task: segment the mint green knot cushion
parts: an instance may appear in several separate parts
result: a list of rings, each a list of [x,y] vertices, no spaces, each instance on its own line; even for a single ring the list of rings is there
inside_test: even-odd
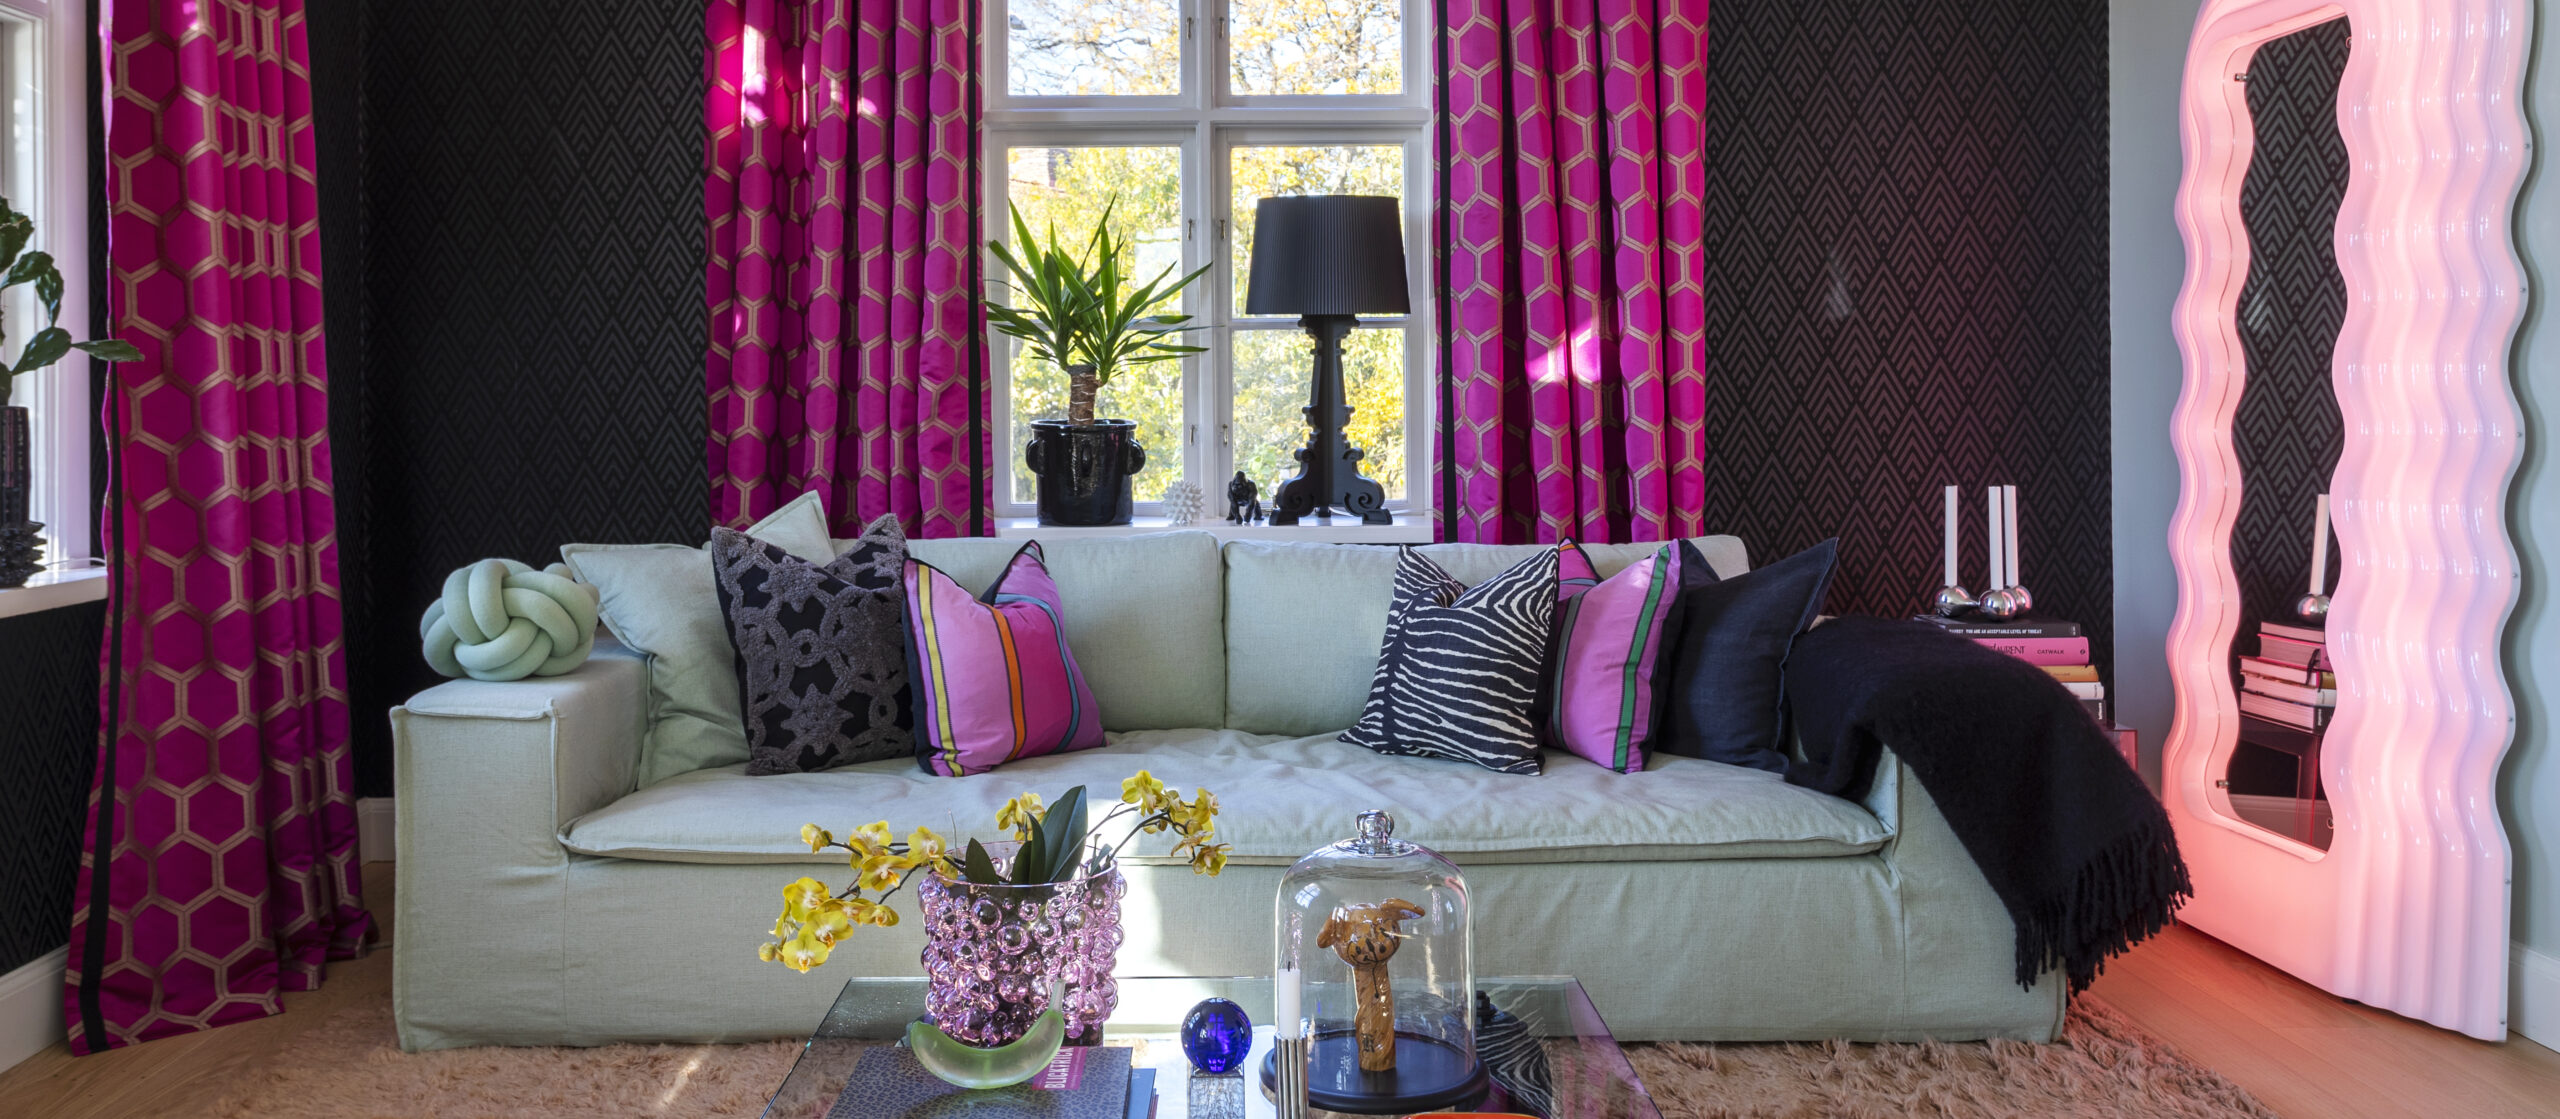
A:
[[[503,559],[486,559],[452,572],[444,583],[441,597],[428,608],[420,623],[425,657],[434,669],[445,676],[499,681],[564,674],[586,661],[593,648],[598,618],[599,591],[593,586],[576,582],[561,563],[538,572],[525,563]]]

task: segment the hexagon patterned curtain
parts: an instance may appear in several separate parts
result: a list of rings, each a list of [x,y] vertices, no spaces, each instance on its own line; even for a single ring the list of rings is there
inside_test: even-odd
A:
[[[1435,310],[1440,360],[1437,506],[1441,539],[1490,543],[1654,540],[1702,533],[1705,383],[1703,194],[1707,0],[1451,0],[1435,6],[1436,118]]]
[[[111,566],[102,678],[102,741],[71,939],[66,1007],[72,1049],[82,1054],[277,1013],[280,992],[319,986],[326,961],[360,955],[374,932],[360,901],[327,418],[313,137],[302,0],[105,0],[102,12],[109,220],[106,289],[117,333],[145,356],[114,369],[104,417],[113,475],[102,528]]]
[[[742,528],[803,491],[823,494],[839,536],[851,536],[882,513],[897,513],[910,535],[932,537],[983,533],[990,481],[980,286],[978,0],[710,0],[707,6],[706,94],[711,514],[715,523]]]

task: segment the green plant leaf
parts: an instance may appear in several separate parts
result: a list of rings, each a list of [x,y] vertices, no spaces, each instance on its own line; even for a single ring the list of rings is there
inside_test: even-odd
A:
[[[1041,837],[1052,864],[1044,869],[1046,876],[1035,880],[1049,882],[1061,881],[1070,876],[1077,863],[1086,831],[1087,795],[1085,786],[1077,786],[1064,793],[1057,803],[1049,808],[1043,820]]]
[[[58,270],[50,269],[35,279],[35,289],[39,299],[45,308],[48,326],[58,321],[64,290],[64,282]]]
[[[983,885],[1002,885],[1003,880],[996,870],[991,858],[980,842],[973,838],[968,842],[961,867],[962,876],[967,881]]]
[[[4,214],[0,214],[0,270],[13,269],[20,253],[31,238],[34,230],[32,220],[25,215],[9,210]]]
[[[17,362],[10,370],[12,375],[21,374],[48,367],[63,356],[71,347],[72,341],[68,332],[58,327],[48,327],[31,338]]]
[[[117,339],[101,340],[71,343],[71,347],[85,352],[94,358],[109,362],[129,362],[142,360],[143,354],[131,344]]]
[[[1035,828],[1022,843],[1015,856],[1011,878],[1013,885],[1028,885],[1047,881],[1049,855],[1042,830]]]

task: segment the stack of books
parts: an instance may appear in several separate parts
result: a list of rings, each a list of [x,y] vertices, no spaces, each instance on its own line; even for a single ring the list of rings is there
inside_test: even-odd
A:
[[[2089,643],[2078,623],[2055,619],[2021,618],[2003,622],[1921,615],[1919,619],[2042,668],[2076,696],[2097,723],[2107,723],[2106,692],[2091,658]]]
[[[2260,624],[2259,654],[2239,656],[2242,713],[2299,730],[2317,732],[2324,729],[2336,706],[2336,678],[2327,654],[2323,630],[2269,622]]]

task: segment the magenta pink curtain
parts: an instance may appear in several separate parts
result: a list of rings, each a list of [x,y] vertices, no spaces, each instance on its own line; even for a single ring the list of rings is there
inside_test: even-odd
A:
[[[985,363],[980,322],[977,0],[709,0],[706,82],[709,351],[709,468],[714,523],[743,527],[801,492],[820,491],[842,536],[882,513],[896,513],[912,536],[981,534],[990,486]]]
[[[1629,541],[1695,535],[1702,531],[1704,378],[1702,202],[1707,0],[1447,0],[1435,9],[1439,83],[1434,158],[1440,208],[1434,226],[1440,376],[1438,518],[1442,539],[1474,542]]]
[[[109,275],[101,278],[118,336],[142,349],[144,360],[114,367],[104,414],[113,476],[102,530],[111,565],[99,757],[71,938],[66,1008],[72,1049],[82,1054],[277,1013],[280,992],[318,987],[327,961],[360,955],[374,931],[360,898],[329,448],[312,120],[302,0],[104,0]]]

